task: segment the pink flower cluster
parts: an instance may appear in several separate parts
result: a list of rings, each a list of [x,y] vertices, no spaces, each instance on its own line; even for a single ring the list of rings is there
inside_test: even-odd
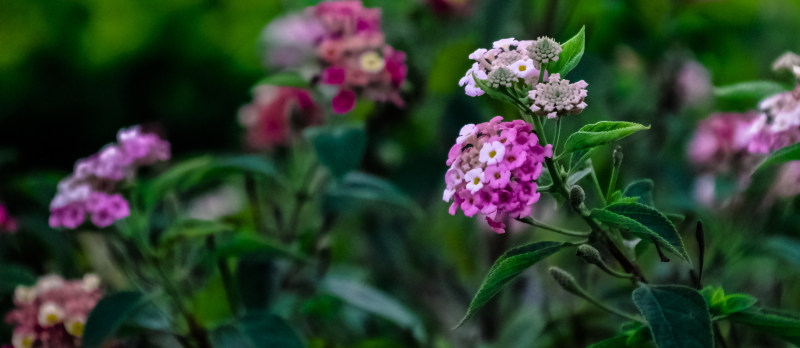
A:
[[[49,347],[80,347],[86,321],[90,312],[102,297],[99,278],[92,274],[88,274],[81,280],[65,280],[57,275],[42,276],[33,287],[20,286],[16,288],[14,302],[15,308],[7,314],[5,321],[14,326],[12,344],[14,348]]]
[[[254,96],[252,102],[242,107],[239,111],[239,122],[247,129],[246,142],[249,146],[255,149],[270,149],[278,145],[289,145],[292,135],[306,127],[322,123],[322,113],[320,108],[313,100],[309,93],[302,89],[287,87],[280,87],[265,85],[258,85],[253,89]]]
[[[324,2],[306,9],[302,20],[308,31],[298,30],[296,22],[301,20],[285,21],[286,26],[270,25],[265,32],[264,37],[272,37],[290,35],[302,38],[301,42],[312,43],[319,67],[319,83],[338,87],[338,93],[332,100],[333,111],[337,113],[348,113],[355,105],[357,95],[381,102],[392,102],[399,106],[404,105],[399,90],[406,77],[405,53],[395,50],[386,43],[381,27],[381,10],[364,8],[360,0],[346,0]],[[269,48],[272,55],[284,55],[283,51],[297,52],[299,48],[284,44]],[[273,39],[272,43],[290,41]],[[307,38],[317,35],[312,41]],[[302,62],[302,58],[294,60]]]
[[[469,58],[475,61],[472,66],[460,80],[458,85],[465,87],[466,94],[473,97],[483,95],[485,91],[476,86],[475,78],[486,80],[489,85],[496,88],[500,86],[510,87],[514,83],[521,81],[530,86],[538,82],[540,72],[536,67],[536,63],[528,49],[534,42],[533,40],[519,41],[513,38],[506,38],[494,42],[491,49],[478,49],[469,55]]]
[[[783,92],[767,98],[759,103],[759,109],[763,112],[755,121],[751,127],[752,139],[747,149],[754,153],[768,153],[793,144],[800,142],[800,84],[792,91]]]
[[[0,234],[8,233],[12,233],[16,232],[17,228],[17,223],[16,219],[12,218],[12,217],[4,204],[0,204]]]
[[[113,192],[116,182],[132,177],[137,167],[167,160],[170,156],[170,144],[156,135],[143,132],[139,126],[129,128],[120,130],[117,137],[117,143],[107,145],[96,154],[76,162],[73,173],[59,182],[57,194],[51,202],[49,223],[51,227],[64,227],[72,229],[76,228],[84,222],[87,213],[91,215],[91,222],[99,227],[107,227],[116,221],[129,216],[129,204],[123,196]]]
[[[705,172],[712,172],[725,173],[743,166],[751,162],[752,157],[747,150],[751,143],[752,136],[751,127],[753,123],[759,116],[754,112],[747,113],[721,113],[713,114],[699,123],[694,135],[689,144],[689,159],[696,167]]]
[[[531,125],[519,120],[504,123],[502,116],[496,116],[489,122],[465,125],[461,130],[455,145],[450,150],[446,164],[451,167],[445,174],[446,188],[443,194],[444,201],[454,200],[450,208],[450,213],[454,216],[459,206],[468,218],[478,213],[483,214],[495,232],[504,234],[505,226],[502,221],[505,217],[518,218],[530,215],[531,207],[539,198],[536,181],[542,172],[545,157],[552,157],[552,145],[544,147],[538,144],[538,137],[532,130]]]

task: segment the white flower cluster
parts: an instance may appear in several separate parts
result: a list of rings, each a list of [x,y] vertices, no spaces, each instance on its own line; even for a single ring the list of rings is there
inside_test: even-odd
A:
[[[533,112],[539,115],[545,115],[549,118],[553,118],[569,114],[580,114],[587,105],[584,100],[587,95],[586,87],[589,85],[583,80],[570,84],[568,80],[561,79],[560,74],[554,74],[549,77],[547,82],[536,85],[534,89],[529,92],[529,96],[533,104],[530,108]]]

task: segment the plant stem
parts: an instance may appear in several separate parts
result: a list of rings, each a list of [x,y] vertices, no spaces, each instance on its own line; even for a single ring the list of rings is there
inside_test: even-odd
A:
[[[617,180],[618,178],[619,166],[615,164],[615,165],[612,166],[611,179],[610,177],[609,185],[607,189],[606,197],[611,197],[611,196],[615,189]]]
[[[593,180],[594,186],[600,199],[602,206],[606,206],[606,198],[601,188],[600,184],[593,166],[590,162],[590,165],[592,165],[592,169],[591,174]]]
[[[216,243],[214,235],[209,235],[206,239],[206,246],[210,254],[217,259],[216,263],[223,283],[224,289],[231,311],[234,316],[238,316],[240,314],[239,295],[231,272],[225,259],[216,257]]]
[[[587,294],[589,293],[584,293],[584,299],[604,310],[613,314],[620,316],[629,320],[645,324],[647,322],[642,319],[621,311],[612,307],[607,306]]]
[[[639,267],[627,258],[617,246],[608,238],[607,233],[589,214],[587,210],[570,205],[570,207],[573,211],[581,216],[591,229],[593,234],[597,234],[603,243],[612,255],[620,264],[624,270],[634,276],[633,280],[647,283]],[[553,158],[545,157],[545,163],[553,182],[552,186],[556,189],[552,191],[559,194],[565,199],[569,200],[569,191],[559,173]],[[534,128],[537,133],[542,135],[538,138],[541,146],[547,146],[547,140],[544,135],[542,123],[539,117],[534,117]]]
[[[287,233],[290,239],[297,235],[297,228],[301,212],[303,207],[308,200],[310,194],[312,181],[317,172],[318,167],[318,163],[314,162],[307,172],[299,189],[295,194],[296,200],[293,212],[290,218]]]
[[[545,224],[541,222],[535,220],[530,217],[516,219],[519,221],[542,229],[573,237],[588,237],[592,232],[582,232],[569,230],[562,228]]]
[[[555,139],[553,143],[553,149],[554,157],[557,152],[558,147],[561,133],[561,125],[562,121],[561,117],[557,117],[556,124]]]

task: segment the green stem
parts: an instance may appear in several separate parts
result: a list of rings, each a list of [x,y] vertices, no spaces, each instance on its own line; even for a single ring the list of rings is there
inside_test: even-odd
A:
[[[615,165],[613,166],[612,167],[612,171],[611,176],[607,190],[606,197],[611,197],[611,196],[615,189],[617,180],[618,178],[619,167]]]
[[[530,217],[516,219],[519,221],[545,230],[569,236],[576,237],[587,237],[591,235],[591,232],[583,232],[570,230],[554,226],[548,225],[544,223],[537,221]]]
[[[561,133],[561,125],[562,121],[561,117],[557,117],[556,124],[555,139],[553,145],[553,150],[554,156],[557,152]]]
[[[612,255],[618,261],[625,271],[633,275],[635,280],[647,283],[640,268],[626,257],[618,247],[608,238],[607,233],[589,214],[587,210],[570,205],[570,207],[573,211],[581,216],[591,229],[593,234],[596,233],[600,236],[604,244]],[[565,199],[569,200],[569,191],[559,173],[556,164],[552,158],[545,157],[545,163],[553,181],[554,191],[559,194]],[[543,134],[539,139],[540,146],[547,146],[547,141],[542,131],[543,127],[539,117],[535,118],[534,128],[537,134]]]
[[[602,206],[606,206],[606,198],[602,190],[598,179],[595,171],[593,166],[592,164],[592,169],[591,174],[593,181],[595,189],[597,192],[598,196],[600,199]]]
[[[225,259],[216,257],[216,243],[214,235],[209,235],[206,239],[206,246],[210,254],[216,258],[217,267],[220,273],[223,284],[226,297],[233,315],[236,316],[240,313],[239,296],[231,271]]]
[[[617,315],[632,321],[638,322],[646,325],[646,321],[640,318],[634,316],[612,307],[606,305],[600,302],[594,298],[584,291],[583,290],[581,296],[588,301],[593,304],[606,311]]]
[[[297,236],[297,228],[299,223],[300,215],[303,207],[308,200],[311,190],[311,184],[315,175],[316,175],[319,163],[315,162],[307,172],[299,189],[296,193],[296,197],[294,209],[289,222],[287,233],[291,239]]]

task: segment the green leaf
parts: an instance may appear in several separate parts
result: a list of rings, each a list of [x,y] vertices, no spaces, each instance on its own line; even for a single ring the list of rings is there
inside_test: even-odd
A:
[[[214,329],[210,336],[214,347],[233,347],[252,348],[267,347],[300,348],[306,347],[295,331],[285,320],[272,314],[263,312],[250,312],[234,323],[221,326]]]
[[[258,253],[265,253],[282,257],[288,258],[299,261],[306,261],[305,257],[292,250],[278,242],[263,236],[257,235],[251,235],[239,233],[230,240],[216,248],[216,257],[222,259]]]
[[[561,45],[562,51],[559,55],[559,60],[548,65],[548,70],[550,74],[559,73],[563,78],[578,65],[584,53],[585,45],[585,26],[583,26],[577,34]]]
[[[780,149],[773,153],[769,155],[769,157],[759,165],[753,173],[757,172],[762,169],[772,165],[785,163],[787,162],[800,160],[800,142]]]
[[[326,194],[324,204],[325,210],[338,213],[351,213],[366,209],[381,209],[386,212],[395,213],[399,211],[407,212],[416,218],[422,215],[421,208],[412,200],[391,183],[381,178],[360,172],[350,172],[340,182],[334,183]]]
[[[530,267],[547,257],[555,253],[563,248],[571,245],[570,243],[554,242],[545,241],[543,242],[538,242],[514,248],[506,252],[498,258],[490,269],[487,275],[483,281],[477,293],[473,298],[466,314],[456,327],[460,326],[473,315],[515,278]]]
[[[513,98],[509,95],[498,89],[496,89],[488,85],[486,80],[482,80],[475,76],[473,76],[477,87],[478,87],[491,97],[501,102],[519,107],[519,101]]]
[[[779,236],[768,239],[765,247],[769,252],[774,254],[793,264],[795,268],[800,268],[800,241],[786,237]]]
[[[138,292],[127,291],[125,292],[119,292],[105,297],[100,300],[91,312],[86,323],[83,339],[83,348],[100,347],[105,341],[113,336],[126,320],[130,317],[145,303],[144,296]]]
[[[725,303],[722,313],[727,315],[743,311],[748,309],[752,307],[757,303],[757,299],[749,295],[745,294],[733,294],[726,296]]]
[[[775,94],[785,91],[785,89],[781,84],[771,81],[749,81],[721,87],[714,87],[714,94],[716,98],[726,100],[741,100],[756,101]]]
[[[731,322],[746,325],[759,331],[777,336],[795,345],[800,345],[800,318],[795,315],[776,310],[764,308],[752,308],[747,310],[733,314],[727,317]]]
[[[634,133],[643,130],[650,129],[650,126],[644,126],[638,123],[619,121],[601,121],[597,123],[586,125],[568,137],[565,144],[565,152],[570,152],[578,150],[587,149],[617,141]]]
[[[658,211],[651,207],[638,203],[619,203],[610,205],[605,208],[592,210],[591,215],[594,218],[610,226],[627,230],[645,241],[653,241],[663,248],[679,256],[688,262],[690,261],[681,238],[671,221]]]
[[[711,328],[711,320],[708,308],[702,295],[695,290],[684,286],[668,285],[661,286],[643,286],[633,291],[633,302],[646,319],[649,325],[653,339],[660,348],[713,347],[713,338]]]
[[[362,126],[343,125],[342,126],[324,127],[316,127],[306,130],[306,135],[311,141],[321,163],[327,167],[335,177],[339,177],[343,176],[360,165],[365,151],[366,143],[366,135]]]
[[[623,196],[628,197],[637,197],[639,203],[652,207],[654,206],[653,198],[653,194],[654,184],[652,180],[648,179],[641,179],[633,182],[626,187],[624,191]]]
[[[645,346],[644,343],[649,342],[651,339],[648,326],[637,326],[639,327],[628,330],[621,334],[599,342],[590,345],[586,348],[617,348],[640,347]]]
[[[412,311],[396,300],[382,292],[359,281],[340,276],[330,275],[323,280],[321,288],[325,292],[336,297],[353,306],[393,322],[399,326],[412,332],[415,338],[422,342],[426,340],[426,336],[423,324],[417,316]]]
[[[174,242],[178,240],[199,238],[231,231],[233,230],[233,226],[223,223],[215,221],[200,220],[194,219],[190,219],[177,222],[171,226],[161,235],[160,240],[161,244]]]
[[[20,265],[6,264],[2,264],[0,267],[0,294],[13,292],[17,286],[32,286],[36,281],[37,277],[31,270],[26,267]]]
[[[302,77],[299,73],[289,72],[280,72],[278,73],[272,74],[258,81],[257,85],[268,85],[289,87],[302,88],[308,88],[309,84],[307,80]]]

